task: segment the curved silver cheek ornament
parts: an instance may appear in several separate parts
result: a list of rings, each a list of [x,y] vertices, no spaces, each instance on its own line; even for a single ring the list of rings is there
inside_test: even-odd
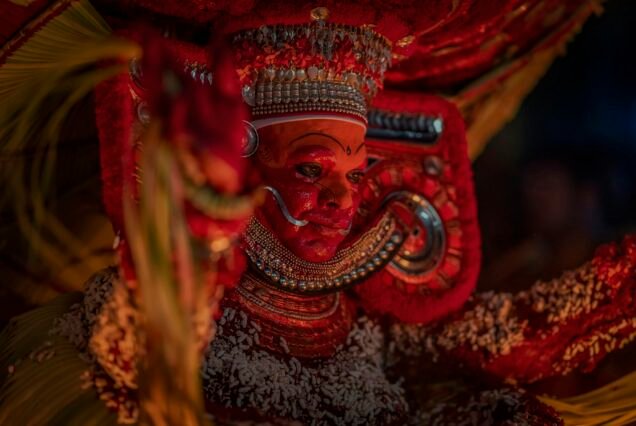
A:
[[[415,229],[421,228],[425,233],[425,246],[414,252],[400,250],[391,261],[389,268],[389,272],[396,272],[403,277],[409,277],[409,280],[416,280],[437,267],[442,259],[446,250],[446,235],[443,222],[437,210],[426,198],[418,194],[407,191],[400,191],[389,194],[384,201],[385,205],[392,201],[404,202],[414,215],[417,224]]]
[[[293,217],[290,213],[282,197],[278,191],[274,188],[270,186],[264,186],[264,190],[265,189],[272,193],[281,212],[287,221],[293,225],[301,227],[306,226],[309,222],[306,220],[300,220]]]

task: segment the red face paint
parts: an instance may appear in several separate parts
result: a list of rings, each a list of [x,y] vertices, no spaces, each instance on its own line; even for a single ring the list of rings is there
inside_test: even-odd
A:
[[[364,144],[365,129],[360,125],[343,121],[323,119],[315,119],[295,122],[281,123],[259,129],[260,145],[256,160],[265,184],[277,188],[293,218],[310,222],[305,227],[294,226],[286,219],[272,196],[268,195],[266,201],[256,212],[257,218],[274,233],[283,244],[299,257],[312,262],[326,261],[333,257],[341,243],[345,239],[360,201],[359,186],[366,164],[366,150]]]

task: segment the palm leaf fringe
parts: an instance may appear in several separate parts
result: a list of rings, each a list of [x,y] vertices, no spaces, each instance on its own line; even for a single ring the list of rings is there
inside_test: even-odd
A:
[[[566,425],[587,426],[618,426],[636,423],[636,371],[621,378],[598,389],[581,395],[561,400],[555,399],[545,396],[540,398],[543,402],[552,406],[560,413],[564,420]]]
[[[90,367],[80,356],[76,348],[63,337],[48,335],[54,320],[69,309],[75,303],[81,301],[81,294],[71,293],[60,297],[51,303],[15,318],[0,334],[0,366],[2,370],[2,385],[0,389],[0,401],[2,405],[0,412],[0,424],[13,424],[17,425],[38,424],[90,425],[103,426],[116,424],[116,415],[108,410],[98,398],[92,387],[86,386],[81,377]]]
[[[202,274],[194,260],[193,247],[183,211],[183,181],[171,144],[161,138],[159,123],[153,123],[145,134],[141,168],[143,181],[138,205],[125,204],[126,235],[131,249],[138,284],[142,322],[140,326],[141,340],[148,350],[140,366],[139,385],[141,421],[146,424],[195,426],[209,424],[205,417],[200,374],[201,354],[201,336],[197,334],[196,324],[210,325],[211,314]]]
[[[53,270],[60,270],[73,256],[89,258],[84,270],[79,270],[70,279],[81,282],[102,265],[91,264],[86,248],[47,208],[46,195],[51,183],[56,161],[56,149],[62,125],[71,108],[101,82],[125,70],[125,62],[140,55],[139,48],[130,42],[113,37],[107,24],[87,0],[71,2],[65,10],[46,24],[13,53],[0,68],[0,135],[0,157],[15,158],[11,166],[0,169],[0,181],[6,189],[0,196],[0,207],[9,206],[14,208],[18,225],[29,243],[34,256],[47,264]],[[25,157],[16,154],[30,148],[37,154],[27,162]]]

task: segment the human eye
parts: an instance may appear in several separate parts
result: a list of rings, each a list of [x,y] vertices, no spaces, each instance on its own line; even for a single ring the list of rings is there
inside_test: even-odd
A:
[[[314,179],[319,178],[322,174],[322,165],[315,163],[302,163],[295,166],[296,172],[302,176],[307,178]]]
[[[351,183],[356,184],[360,183],[360,182],[364,176],[364,172],[361,170],[352,170],[354,171],[350,171],[347,175],[347,178]]]

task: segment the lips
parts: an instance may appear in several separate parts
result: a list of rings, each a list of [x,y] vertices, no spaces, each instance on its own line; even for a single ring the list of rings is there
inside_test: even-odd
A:
[[[310,222],[310,226],[314,234],[318,235],[322,238],[335,239],[341,239],[345,237],[349,234],[350,228],[335,228],[316,224]]]
[[[303,216],[304,219],[317,226],[325,229],[334,230],[334,232],[349,230],[353,219],[352,210],[335,210],[327,213],[323,212],[310,212]]]

